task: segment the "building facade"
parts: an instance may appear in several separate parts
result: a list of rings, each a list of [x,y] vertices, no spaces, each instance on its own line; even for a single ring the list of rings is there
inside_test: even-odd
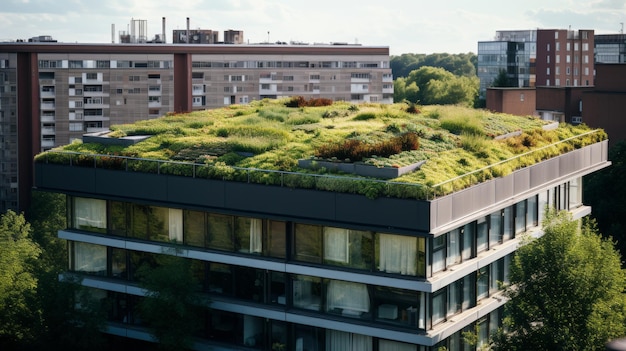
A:
[[[201,331],[197,334],[196,349],[294,350],[435,351],[445,346],[450,351],[480,349],[500,324],[505,300],[500,283],[507,281],[509,263],[524,234],[540,236],[543,210],[546,206],[570,211],[575,219],[589,214],[591,209],[582,203],[582,177],[609,165],[606,139],[453,193],[425,200],[384,197],[372,199],[363,195],[225,180],[143,173],[95,166],[98,162],[54,164],[40,157],[36,165],[36,188],[68,195],[68,228],[59,232],[59,237],[69,241],[70,254],[69,271],[83,277],[82,284],[93,289],[93,297],[110,301],[108,333],[145,340],[150,338],[135,307],[142,295],[135,273],[139,265],[163,254],[176,254],[191,260],[203,293],[211,299],[210,310],[204,311]],[[463,332],[477,332],[476,346],[464,342]],[[171,240],[181,243],[177,251],[172,251]]]
[[[308,98],[323,98],[355,102],[374,102],[391,103],[393,99],[393,79],[389,65],[389,49],[385,47],[318,45],[251,45],[93,44],[31,43],[0,43],[0,122],[3,147],[0,157],[0,209],[26,210],[32,182],[32,157],[38,152],[71,142],[86,132],[94,132],[107,129],[109,125],[153,118],[169,113],[222,107],[267,98],[271,99],[298,95]],[[234,33],[232,40],[243,39]]]
[[[504,70],[508,79],[508,87],[563,86],[592,86],[594,74],[594,30],[586,30],[538,29],[521,31],[497,31],[495,41],[478,42],[478,68],[477,73],[480,80],[479,94],[481,98],[486,98],[486,89],[491,86],[500,72]]]
[[[621,33],[619,34],[599,34],[595,35],[594,55],[596,63],[626,63],[626,34]]]

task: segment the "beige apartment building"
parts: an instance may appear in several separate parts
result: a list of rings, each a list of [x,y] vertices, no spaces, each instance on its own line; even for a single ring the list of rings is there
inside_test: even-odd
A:
[[[356,103],[372,102],[393,103],[393,79],[389,63],[389,48],[353,45],[256,45],[95,44],[39,43],[0,43],[0,133],[3,150],[0,154],[0,211],[26,208],[32,182],[32,157],[38,152],[69,143],[87,133],[105,130],[111,125],[158,117],[167,113],[218,108],[267,98],[272,99],[293,96],[328,99]]]

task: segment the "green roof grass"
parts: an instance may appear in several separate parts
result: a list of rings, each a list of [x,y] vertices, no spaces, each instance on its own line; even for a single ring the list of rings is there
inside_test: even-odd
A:
[[[309,169],[299,167],[298,160],[315,158],[316,151],[325,146],[353,139],[369,144],[381,143],[404,133],[415,133],[419,139],[419,149],[405,151],[386,157],[372,155],[361,162],[379,167],[399,167],[426,160],[420,169],[391,180],[395,183],[418,184],[430,187],[437,185],[444,193],[495,177],[503,176],[517,169],[607,138],[603,130],[592,130],[585,125],[561,124],[554,130],[543,129],[550,123],[531,116],[518,116],[456,106],[417,106],[417,113],[410,113],[408,104],[353,104],[346,102],[336,102],[329,106],[307,107],[286,107],[287,99],[271,100],[266,99],[245,105],[232,105],[224,108],[180,114],[169,114],[159,118],[127,124],[111,126],[110,137],[150,135],[146,140],[127,146],[75,142],[51,151],[68,151],[89,154],[117,155],[136,158],[195,163],[210,166],[206,176],[237,180],[236,173],[244,169],[279,171],[332,176],[315,182],[331,182],[338,189],[344,186],[339,176],[349,178],[354,182],[356,175],[335,173],[324,167]],[[401,189],[402,194],[384,194],[394,196],[425,196],[422,192],[407,195],[406,187]],[[265,174],[259,182],[274,183],[272,175]],[[36,160],[45,156],[41,153]]]

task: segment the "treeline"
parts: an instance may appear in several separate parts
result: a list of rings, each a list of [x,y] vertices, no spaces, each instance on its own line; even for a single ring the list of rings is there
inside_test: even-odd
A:
[[[425,66],[441,68],[457,76],[476,77],[477,67],[477,55],[472,53],[462,54],[450,54],[446,53],[426,54],[416,54],[408,53],[397,56],[392,56],[390,60],[390,65],[394,78],[408,77],[411,72]]]

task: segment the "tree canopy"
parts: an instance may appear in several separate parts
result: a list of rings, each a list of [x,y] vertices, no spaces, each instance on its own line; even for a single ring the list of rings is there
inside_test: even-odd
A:
[[[477,57],[474,53],[460,54],[436,53],[434,54],[419,54],[407,53],[399,56],[392,56],[390,59],[390,65],[393,76],[397,78],[406,77],[413,71],[418,69],[424,66],[428,66],[442,68],[458,76],[475,77],[476,75]]]
[[[479,82],[477,77],[457,76],[442,68],[424,66],[410,72],[407,78],[397,78],[394,83],[394,102],[406,101],[425,105],[446,104],[461,104],[469,107],[473,106],[478,93]]]
[[[32,233],[30,225],[22,215],[10,210],[0,216],[0,268],[0,318],[0,349],[11,349],[22,343],[29,342],[35,338],[37,323],[40,319],[39,312],[36,307],[37,278],[35,274],[36,260],[41,255],[41,250],[38,245],[33,242],[31,237]]]
[[[544,222],[544,234],[541,238],[532,240],[519,248],[510,267],[510,285],[504,291],[510,301],[506,304],[505,333],[501,329],[494,339],[493,350],[603,350],[605,343],[612,339],[626,334],[626,302],[623,292],[626,287],[626,276],[621,267],[621,257],[610,240],[602,239],[598,233],[593,221],[585,221],[582,227],[565,211],[557,212],[552,210],[547,212]]]
[[[191,347],[193,333],[199,329],[199,310],[201,302],[197,294],[199,290],[197,281],[194,277],[190,259],[175,256],[176,248],[170,254],[157,255],[155,265],[147,264],[141,266],[138,273],[140,285],[146,292],[146,296],[140,301],[139,308],[142,319],[146,321],[153,335],[158,341],[160,350],[184,350]]]

